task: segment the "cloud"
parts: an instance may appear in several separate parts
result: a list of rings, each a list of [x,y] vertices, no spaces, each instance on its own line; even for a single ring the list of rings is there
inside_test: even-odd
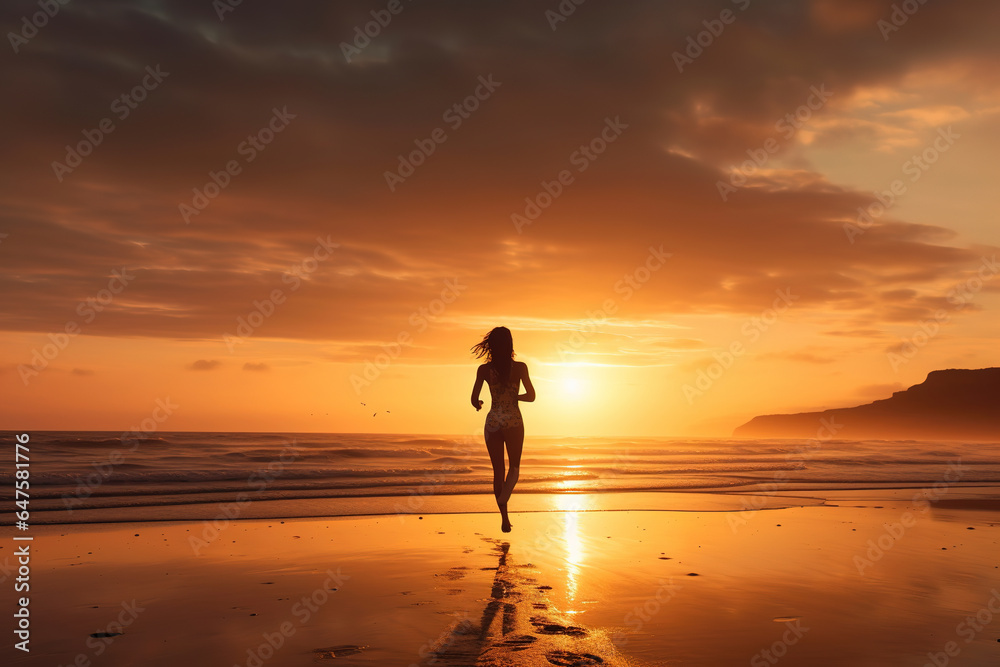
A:
[[[863,338],[878,338],[887,335],[883,331],[876,329],[855,329],[853,330],[840,330],[828,331],[822,332],[826,335],[840,337]]]
[[[816,364],[827,364],[832,363],[837,360],[834,356],[818,354],[813,352],[805,351],[790,351],[784,352],[764,353],[756,356],[760,360],[785,360],[803,363]]]
[[[580,319],[608,298],[625,302],[615,286],[640,265],[652,244],[675,254],[629,301],[626,320],[668,321],[684,313],[747,317],[765,309],[779,288],[801,295],[794,309],[837,314],[834,331],[849,331],[852,322],[918,322],[939,307],[949,285],[976,271],[981,252],[962,243],[948,218],[913,223],[887,215],[851,245],[842,229],[872,194],[827,181],[814,165],[796,158],[802,134],[786,139],[776,125],[808,101],[813,85],[835,92],[806,127],[813,146],[872,139],[892,151],[913,141],[916,127],[965,118],[996,104],[973,75],[999,52],[991,33],[961,30],[972,22],[988,26],[1000,12],[991,2],[927,4],[887,44],[873,24],[887,9],[875,1],[756,3],[682,75],[670,66],[672,53],[710,17],[701,2],[634,2],[625,7],[583,6],[554,33],[536,2],[510,2],[498,7],[451,2],[415,7],[383,32],[363,63],[347,64],[338,46],[367,15],[341,3],[282,5],[294,21],[275,20],[273,9],[243,4],[222,23],[198,4],[159,6],[104,0],[85,11],[69,5],[24,48],[32,53],[0,71],[0,85],[20,92],[6,124],[20,130],[5,143],[7,180],[20,183],[0,195],[4,212],[0,304],[7,330],[52,332],[77,319],[84,334],[222,341],[278,290],[282,299],[253,331],[254,338],[328,343],[338,359],[356,359],[415,326],[410,319],[439,300],[446,280],[459,278],[469,290],[448,306],[446,317],[461,324],[509,314],[544,328]],[[112,111],[109,102],[141,81],[146,67],[158,64],[169,74],[60,184],[50,166]],[[521,235],[510,221],[600,133],[607,118],[620,118],[627,127]],[[238,146],[267,125],[276,107],[296,116],[188,225],[177,210],[231,160],[243,161]],[[783,163],[769,164],[725,203],[716,187],[754,150],[778,136]],[[383,176],[439,126],[449,137],[393,194]],[[474,91],[479,76],[492,75],[502,85],[454,130],[441,114]],[[107,288],[111,271],[125,268],[136,277],[89,321],[77,310]],[[329,238],[341,247],[307,273],[318,238]],[[963,76],[913,78],[944,63]],[[18,24],[18,10],[7,4],[0,11],[7,25]],[[944,100],[946,90],[962,92],[960,104]]]
[[[667,339],[657,342],[658,345],[668,349],[703,349],[707,346],[705,342],[697,339],[675,338]]]
[[[833,32],[850,32],[859,33],[863,31],[870,30],[882,14],[882,5],[868,0],[812,0],[811,5],[812,17],[818,29]]]
[[[221,361],[212,359],[213,360],[198,359],[186,367],[190,370],[203,371],[210,371],[221,367],[222,363]]]
[[[261,362],[245,362],[242,368],[244,371],[263,372],[268,372],[271,368],[267,363]]]

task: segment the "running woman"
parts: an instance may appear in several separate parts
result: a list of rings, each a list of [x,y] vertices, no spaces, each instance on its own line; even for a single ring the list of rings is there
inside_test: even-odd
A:
[[[493,488],[497,504],[502,516],[502,532],[509,533],[512,527],[508,517],[507,504],[519,477],[519,469],[524,437],[524,425],[517,401],[535,401],[535,392],[529,377],[527,364],[513,360],[514,355],[511,332],[505,327],[496,327],[471,349],[478,358],[486,357],[486,362],[478,367],[476,378],[471,397],[471,403],[478,412],[484,404],[479,398],[483,382],[488,382],[491,398],[491,408],[486,418],[484,436],[494,473]],[[509,470],[505,473],[504,451],[505,447],[509,461]],[[518,394],[521,383],[525,386],[525,393]]]

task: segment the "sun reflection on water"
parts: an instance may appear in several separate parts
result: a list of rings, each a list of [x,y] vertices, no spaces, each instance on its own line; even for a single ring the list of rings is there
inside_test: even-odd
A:
[[[558,496],[555,500],[556,508],[564,512],[563,533],[563,539],[566,552],[566,598],[568,603],[574,603],[577,596],[579,579],[586,553],[581,535],[579,521],[579,512],[589,506],[589,499],[581,496]],[[578,613],[573,610],[566,613]]]
[[[556,491],[572,491],[584,489],[586,484],[590,481],[587,477],[582,476],[584,466],[580,465],[571,465],[565,466],[569,470],[565,470],[562,474],[564,478],[555,482],[554,486]]]

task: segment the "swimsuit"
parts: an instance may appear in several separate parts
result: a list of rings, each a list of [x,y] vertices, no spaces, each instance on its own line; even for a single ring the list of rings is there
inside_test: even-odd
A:
[[[510,381],[503,385],[492,366],[488,366],[487,379],[491,395],[491,408],[487,416],[485,426],[486,430],[491,432],[506,428],[519,427],[523,428],[523,423],[517,400],[520,379],[516,376],[512,365],[510,375],[512,376]]]

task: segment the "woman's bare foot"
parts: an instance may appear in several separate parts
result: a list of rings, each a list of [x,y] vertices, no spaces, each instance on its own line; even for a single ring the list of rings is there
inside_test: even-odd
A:
[[[501,528],[502,532],[507,533],[511,532],[512,525],[509,520],[506,504],[500,504],[499,507],[502,517],[502,524]]]

